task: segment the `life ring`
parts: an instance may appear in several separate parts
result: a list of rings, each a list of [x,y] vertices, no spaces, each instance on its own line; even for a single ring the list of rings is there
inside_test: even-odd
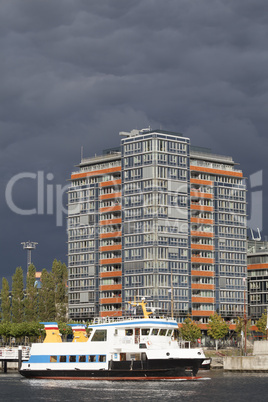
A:
[[[147,345],[150,346],[152,344],[151,341],[147,341]]]

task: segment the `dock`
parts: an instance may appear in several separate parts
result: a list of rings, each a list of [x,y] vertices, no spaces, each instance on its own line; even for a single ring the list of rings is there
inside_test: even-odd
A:
[[[21,369],[20,368],[22,361],[26,361],[29,360],[30,354],[30,347],[28,346],[18,346],[16,347],[0,347],[0,359],[4,373],[6,373],[8,368],[8,363],[18,363],[15,367],[17,366],[17,369]]]

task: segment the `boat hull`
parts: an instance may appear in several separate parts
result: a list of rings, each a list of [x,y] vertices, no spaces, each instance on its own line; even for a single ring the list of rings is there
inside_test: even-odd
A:
[[[203,359],[197,359],[193,360],[189,359],[172,359],[168,360],[156,359],[155,360],[139,361],[121,361],[123,362],[109,361],[109,370],[85,370],[77,368],[73,370],[64,370],[60,369],[50,370],[36,370],[32,369],[20,370],[20,374],[28,378],[45,378],[62,379],[109,380],[142,380],[183,379],[194,379],[202,363]]]

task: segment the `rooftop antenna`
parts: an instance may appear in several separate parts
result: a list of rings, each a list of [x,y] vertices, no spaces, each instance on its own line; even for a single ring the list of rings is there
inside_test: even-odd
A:
[[[32,262],[31,261],[31,251],[35,249],[36,249],[36,245],[39,243],[35,242],[27,241],[29,242],[22,242],[21,244],[23,245],[23,249],[27,250],[27,269]]]
[[[253,231],[254,230],[250,229],[251,231],[252,240],[256,241],[260,241],[261,240],[261,236],[259,228],[257,228],[258,236],[259,237],[254,238]]]
[[[81,146],[81,162],[83,158],[83,146]]]

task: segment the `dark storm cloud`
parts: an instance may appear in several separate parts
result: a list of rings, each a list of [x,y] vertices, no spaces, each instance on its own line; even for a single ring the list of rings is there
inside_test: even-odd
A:
[[[22,172],[44,172],[46,193],[49,183],[56,192],[56,185],[65,186],[74,166],[80,161],[81,145],[85,157],[119,144],[118,131],[149,126],[180,132],[190,137],[193,144],[212,148],[215,153],[231,155],[247,176],[263,168],[265,181],[267,173],[267,123],[268,89],[267,68],[268,6],[266,1],[180,0],[159,1],[153,0],[104,0],[100,1],[58,0],[8,0],[0,5],[0,48],[1,52],[0,75],[0,145],[2,194],[0,199],[2,275],[8,275],[18,265],[25,265],[26,257],[20,247],[20,242],[30,239],[40,244],[32,256],[39,269],[50,266],[54,257],[66,260],[66,226],[56,227],[56,215],[20,216],[11,211],[5,201],[5,188],[13,176]],[[36,180],[24,179],[16,189],[16,203],[31,208],[37,201]],[[48,173],[53,173],[53,180],[46,179]],[[263,233],[267,233],[267,216]]]

